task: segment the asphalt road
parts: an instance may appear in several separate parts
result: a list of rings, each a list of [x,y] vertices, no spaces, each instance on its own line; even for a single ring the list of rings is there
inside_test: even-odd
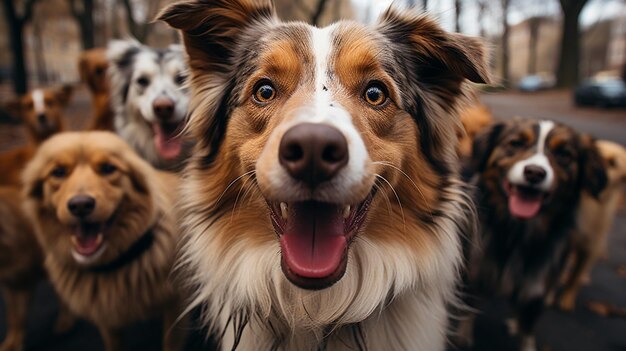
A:
[[[570,314],[550,309],[540,320],[537,332],[537,340],[541,351],[626,351],[626,317],[603,317],[587,308],[588,302],[601,302],[626,309],[626,276],[617,274],[618,268],[626,269],[626,211],[622,207],[609,238],[609,259],[598,264],[593,270],[591,283],[582,289],[575,311]],[[483,95],[482,100],[492,111],[497,118],[509,118],[519,116],[553,119],[590,133],[597,138],[610,139],[626,145],[626,110],[579,109],[572,106],[569,92],[549,92],[540,94],[503,93]],[[79,321],[70,331],[60,335],[52,333],[57,306],[53,291],[47,283],[42,282],[37,291],[29,317],[26,351],[44,350],[61,351],[87,350],[92,351],[102,350],[101,340],[96,329],[86,321]],[[503,321],[509,310],[503,301],[491,301],[477,321],[475,350],[515,350],[516,340],[508,336]],[[125,334],[127,350],[160,350],[161,323],[154,320],[137,324],[128,329]],[[81,129],[88,117],[89,103],[86,93],[79,89],[67,113],[69,129]],[[23,133],[18,125],[0,124],[0,151],[23,143]],[[213,350],[213,345],[205,339],[205,331],[190,330],[191,338],[185,350]],[[6,326],[4,319],[0,317],[0,341],[4,338]],[[0,316],[4,315],[4,305],[0,299]]]

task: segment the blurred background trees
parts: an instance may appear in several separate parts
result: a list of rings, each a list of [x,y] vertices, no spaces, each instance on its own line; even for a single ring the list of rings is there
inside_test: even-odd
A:
[[[622,70],[626,59],[626,0],[397,0],[395,4],[425,8],[437,18],[446,29],[484,37],[492,48],[492,67],[496,82],[504,87],[513,87],[524,76],[537,74],[555,76],[559,87],[574,87],[580,80],[606,70]],[[160,8],[174,0],[2,0],[0,31],[0,87],[9,86],[16,93],[26,92],[29,85],[43,85],[59,81],[72,82],[78,79],[75,65],[76,59],[81,50],[105,45],[111,39],[131,36],[150,45],[165,46],[178,41],[178,35],[161,23],[151,23]],[[351,18],[370,23],[393,1],[389,0],[274,0],[280,18],[303,21],[322,26],[343,18]]]

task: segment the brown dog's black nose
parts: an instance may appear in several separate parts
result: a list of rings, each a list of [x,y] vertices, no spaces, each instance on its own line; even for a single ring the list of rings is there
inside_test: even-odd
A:
[[[531,184],[537,184],[543,181],[546,177],[547,173],[545,169],[539,166],[533,165],[527,165],[524,169],[524,178]]]
[[[171,99],[163,96],[159,97],[153,101],[153,110],[157,118],[162,120],[166,120],[170,118],[173,114],[175,106],[175,102]]]
[[[292,177],[305,183],[312,187],[329,180],[343,167],[348,163],[349,157],[347,141],[339,130],[329,125],[309,123],[303,123],[289,129],[283,136],[279,148],[279,161]]]
[[[46,115],[44,114],[39,114],[37,117],[38,123],[42,124],[46,124],[47,122]]]
[[[79,217],[85,217],[92,213],[95,208],[96,202],[94,198],[90,196],[86,195],[76,195],[69,200],[67,204],[69,210],[74,216]]]

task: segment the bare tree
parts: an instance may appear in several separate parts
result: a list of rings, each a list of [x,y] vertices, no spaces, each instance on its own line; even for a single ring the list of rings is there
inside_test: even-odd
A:
[[[298,8],[306,14],[308,14],[309,22],[314,25],[319,25],[319,21],[325,9],[328,0],[316,0],[315,4],[313,9],[309,8],[302,0],[297,0],[293,2],[298,6]]]
[[[78,23],[80,28],[82,48],[85,50],[95,47],[94,18],[94,0],[68,0],[70,9],[72,15]]]
[[[502,20],[501,56],[502,70],[502,84],[506,87],[508,87],[510,82],[509,71],[509,37],[510,27],[508,21],[508,16],[510,5],[510,0],[501,0]]]
[[[149,30],[152,25],[151,21],[158,11],[160,1],[154,0],[146,1],[147,5],[146,18],[139,20],[135,19],[135,13],[132,0],[121,0],[126,13],[126,19],[129,31],[139,41],[144,43],[148,40]]]
[[[456,0],[454,1],[455,5],[455,32],[461,32],[460,23],[460,18],[462,10],[462,1],[460,0]]]
[[[483,21],[483,19],[485,16],[488,5],[489,0],[477,0],[478,13],[479,29],[479,35],[484,38],[486,37],[486,33],[485,28]]]
[[[16,94],[23,94],[27,92],[28,88],[28,74],[25,63],[24,39],[23,37],[25,25],[31,20],[33,13],[34,6],[37,0],[25,0],[23,8],[20,15],[15,7],[16,3],[14,0],[3,0],[4,11],[9,30],[8,31],[13,59],[13,89]]]
[[[575,86],[579,81],[580,44],[580,30],[578,21],[581,12],[588,0],[559,0],[563,14],[562,32],[559,61],[557,67],[557,86],[562,88]]]
[[[537,73],[537,51],[539,32],[540,26],[543,19],[542,17],[535,17],[528,18],[529,36],[529,54],[527,72],[530,75]]]

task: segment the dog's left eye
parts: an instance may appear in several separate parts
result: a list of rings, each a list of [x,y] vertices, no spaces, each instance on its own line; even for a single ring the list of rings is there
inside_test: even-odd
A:
[[[187,77],[184,75],[179,73],[175,76],[174,80],[177,85],[181,85],[185,83]]]
[[[51,171],[50,175],[56,178],[64,178],[67,174],[67,168],[63,166],[57,166]]]
[[[260,103],[266,103],[274,99],[276,95],[276,93],[275,88],[269,83],[265,82],[263,83],[258,85],[258,86],[255,91],[254,96],[255,100]]]
[[[365,91],[363,97],[367,103],[373,106],[379,106],[387,101],[387,95],[383,86],[382,87],[379,83],[375,83],[368,86]]]
[[[99,173],[103,175],[109,175],[115,172],[118,169],[113,164],[105,162],[99,165]]]

